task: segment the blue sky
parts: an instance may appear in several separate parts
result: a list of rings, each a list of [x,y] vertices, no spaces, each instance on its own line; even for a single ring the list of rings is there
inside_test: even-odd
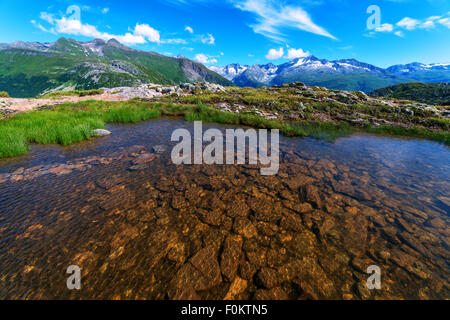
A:
[[[93,39],[114,37],[123,43],[134,48],[170,55],[180,54],[208,65],[220,66],[231,63],[251,64],[272,62],[278,64],[293,58],[312,54],[320,58],[330,59],[353,58],[382,67],[416,61],[427,63],[450,63],[450,0],[286,0],[282,1],[266,0],[210,0],[84,1],[59,0],[55,1],[0,0],[0,42],[27,41],[52,42],[62,36],[84,41]],[[367,21],[374,12],[366,13],[370,5],[378,6],[381,18],[378,24],[371,24],[368,30]]]

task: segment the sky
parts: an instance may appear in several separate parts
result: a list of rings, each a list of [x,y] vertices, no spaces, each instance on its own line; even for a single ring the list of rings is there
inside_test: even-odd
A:
[[[138,0],[83,1],[61,0],[52,1],[42,0],[0,0],[0,43],[8,43],[20,40],[25,41],[53,42],[62,37],[85,41],[100,38],[106,40],[114,38],[126,45],[141,50],[152,51],[171,56],[180,54],[209,66],[221,66],[232,63],[249,64],[282,63],[293,59],[310,55],[330,60],[352,58],[382,67],[413,62],[432,63],[450,63],[450,0],[226,0]]]

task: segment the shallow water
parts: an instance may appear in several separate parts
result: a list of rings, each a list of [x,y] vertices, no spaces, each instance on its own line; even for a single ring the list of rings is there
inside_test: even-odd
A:
[[[35,146],[28,156],[0,161],[0,298],[17,299],[175,299],[179,298],[238,299],[295,299],[299,298],[334,299],[450,298],[449,276],[450,148],[434,142],[360,134],[338,139],[333,145],[322,140],[280,137],[281,165],[277,176],[261,176],[258,167],[247,165],[173,165],[170,160],[172,130],[182,127],[192,130],[192,124],[179,120],[164,119],[132,125],[110,125],[111,136],[66,147],[54,146]],[[81,267],[81,290],[68,290],[66,270],[71,264]],[[379,266],[381,273],[381,290],[368,290],[366,268],[371,265]],[[151,161],[135,166],[139,155],[152,151],[154,145],[165,145],[168,149]],[[226,126],[204,124],[204,128],[213,127],[224,129]]]

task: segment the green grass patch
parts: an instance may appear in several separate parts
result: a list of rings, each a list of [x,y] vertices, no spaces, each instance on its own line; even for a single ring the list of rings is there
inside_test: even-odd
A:
[[[8,98],[10,97],[8,93],[9,92],[4,91],[0,91],[0,98]]]
[[[41,96],[38,97],[44,99],[52,98],[56,98],[66,96],[76,96],[80,97],[87,96],[102,94],[104,90],[98,89],[93,89],[89,90],[75,90],[61,91],[57,91],[51,92]]]
[[[50,110],[34,111],[18,114],[0,122],[0,158],[8,157],[26,154],[29,148],[29,143],[67,145],[89,139],[91,137],[90,132],[94,129],[105,128],[105,123],[133,123],[144,120],[156,118],[160,116],[160,110],[152,104],[145,104],[137,102],[109,103],[88,100],[82,103],[72,104],[64,104]]]
[[[195,121],[200,120],[206,122],[213,122],[227,124],[242,125],[256,128],[269,129],[279,129],[280,132],[288,136],[310,136],[325,139],[329,141],[333,141],[337,138],[351,134],[354,130],[351,126],[345,123],[340,124],[336,124],[329,122],[283,122],[273,119],[266,119],[258,115],[247,113],[234,113],[222,111],[200,104],[187,111],[184,118],[188,121]]]
[[[418,127],[406,128],[394,126],[384,126],[374,127],[368,126],[364,128],[365,132],[380,134],[385,134],[410,137],[421,138],[441,142],[447,144],[445,145],[450,145],[450,131],[432,131],[424,128]]]

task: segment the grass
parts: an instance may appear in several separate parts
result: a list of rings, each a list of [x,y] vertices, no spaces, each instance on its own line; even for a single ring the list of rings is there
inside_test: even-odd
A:
[[[104,103],[99,103],[96,101],[87,101],[86,103],[70,104],[61,105],[50,110],[34,111],[18,114],[0,122],[0,158],[9,157],[20,155],[27,154],[30,143],[67,145],[89,139],[91,136],[91,130],[101,128],[105,128],[105,123],[111,123],[115,122],[126,123],[133,123],[144,120],[155,118],[160,115],[159,110],[142,104],[130,102],[109,106]]]
[[[0,91],[0,98],[9,98],[10,97],[8,93],[4,91]]]
[[[248,113],[235,113],[225,112],[200,104],[191,108],[185,115],[185,119],[188,121],[200,120],[206,122],[213,122],[227,124],[243,125],[256,128],[269,129],[279,129],[280,132],[288,136],[311,136],[319,138],[323,138],[331,141],[339,137],[351,134],[354,130],[346,123],[336,125],[336,124],[329,122],[282,122],[278,120],[272,119],[269,120],[257,115]]]
[[[248,126],[256,128],[279,129],[281,133],[290,136],[311,136],[332,141],[338,137],[346,136],[360,129],[355,128],[344,122],[340,123],[312,121],[283,122],[276,120],[269,120],[251,113],[234,113],[221,111],[203,104],[191,105],[156,102],[144,102],[133,100],[122,102],[111,102],[91,100],[74,103],[68,103],[57,106],[49,110],[33,111],[26,113],[17,114],[7,119],[0,121],[0,158],[22,155],[28,152],[30,143],[67,145],[89,139],[91,130],[99,128],[105,128],[105,123],[133,123],[163,116],[182,116],[188,121],[200,120],[207,122]],[[446,131],[433,131],[419,127],[407,128],[386,126],[372,127],[367,126],[361,129],[367,132],[418,137],[442,142],[450,146],[450,133]]]
[[[435,141],[441,142],[447,145],[450,145],[450,131],[433,131],[429,130],[419,127],[415,126],[411,128],[405,128],[401,127],[389,126],[383,125],[385,126],[373,127],[365,127],[364,131],[371,133],[380,134],[386,134],[400,136],[404,136],[418,138],[422,138]]]
[[[98,89],[92,89],[90,90],[75,90],[61,91],[57,91],[51,92],[41,96],[38,97],[41,98],[45,98],[43,99],[51,98],[55,98],[65,96],[76,96],[80,97],[87,96],[102,94],[104,90]]]

